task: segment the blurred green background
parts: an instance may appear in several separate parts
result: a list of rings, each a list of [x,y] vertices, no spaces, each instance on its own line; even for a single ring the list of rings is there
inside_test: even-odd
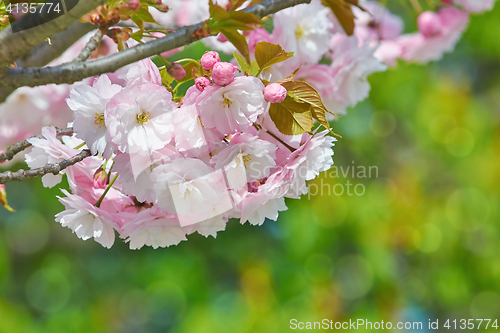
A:
[[[56,199],[59,189],[44,189],[39,179],[6,184],[10,203],[17,213],[0,210],[0,332],[286,332],[292,318],[302,321],[365,319],[373,321],[423,321],[425,326],[429,319],[500,318],[500,41],[500,5],[494,11],[474,18],[454,53],[446,55],[442,61],[423,66],[400,63],[397,68],[371,76],[372,89],[370,97],[333,125],[342,136],[334,149],[339,178],[329,171],[313,182],[323,194],[287,201],[289,210],[281,214],[278,222],[268,221],[260,228],[233,222],[216,239],[193,235],[179,246],[155,250],[147,248],[132,252],[119,240],[109,251],[91,240],[84,242],[54,221],[54,215],[63,208]],[[372,172],[372,178],[343,177],[340,171],[352,167],[377,167],[378,177]],[[337,194],[348,182],[364,186],[364,195],[333,194],[334,184]]]

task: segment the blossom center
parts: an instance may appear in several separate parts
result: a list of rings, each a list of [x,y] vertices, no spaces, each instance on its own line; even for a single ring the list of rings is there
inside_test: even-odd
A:
[[[305,29],[300,25],[296,28],[295,33],[297,39],[301,38],[304,34],[305,33]]]
[[[248,154],[243,156],[242,157],[242,158],[244,162],[245,163],[249,163],[251,160],[250,154],[249,156]]]
[[[222,103],[224,108],[227,106],[229,108],[232,104],[232,100],[231,102],[228,98],[227,99],[224,95]]]
[[[104,114],[100,113],[95,113],[95,116],[94,125],[98,125],[100,129],[101,128],[105,121],[104,120]]]
[[[148,122],[150,117],[150,113],[143,110],[141,110],[142,112],[141,114],[137,114],[136,117],[137,123],[142,124],[146,123]]]

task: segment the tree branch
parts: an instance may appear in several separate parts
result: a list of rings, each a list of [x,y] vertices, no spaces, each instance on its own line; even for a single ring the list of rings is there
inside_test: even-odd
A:
[[[62,161],[58,163],[48,164],[43,167],[39,168],[32,169],[27,171],[21,169],[15,172],[7,171],[0,174],[0,184],[4,184],[8,182],[15,181],[20,181],[26,178],[33,178],[47,174],[51,173],[55,175],[59,174],[60,171],[81,161],[87,157],[91,156],[91,150],[85,149],[76,155],[68,159]]]
[[[26,140],[24,140],[10,146],[2,153],[0,153],[0,162],[7,160],[11,160],[16,154],[33,145]],[[66,135],[69,136],[73,134],[73,128],[69,128],[61,129],[58,128],[56,131],[56,137],[59,138]],[[44,139],[43,135],[39,135],[29,138],[37,138]]]
[[[28,14],[20,20],[12,24],[13,25],[0,31],[0,45],[3,45],[0,49],[0,71],[3,71],[3,67],[14,62],[17,59],[42,42],[47,38],[67,29],[70,25],[81,17],[97,7],[104,4],[107,0],[81,0],[75,7],[65,14],[55,19],[49,21],[51,13],[36,13]],[[31,28],[15,32],[19,27],[28,27],[35,26]],[[61,1],[54,0],[54,4]],[[64,8],[61,4],[60,8]]]
[[[129,64],[151,56],[189,44],[198,40],[194,35],[196,30],[202,28],[202,22],[194,25],[183,27],[163,37],[93,61],[85,62],[77,62],[67,63],[60,66],[41,68],[8,68],[5,79],[0,81],[0,86],[9,87],[34,86],[52,83],[72,83],[93,76],[113,72],[122,67]],[[260,17],[263,17],[275,13],[283,9],[294,6],[299,4],[310,3],[311,0],[265,0],[265,1],[245,9],[243,11],[252,13]]]
[[[89,42],[88,42],[84,48],[78,56],[74,61],[77,62],[84,61],[88,59],[91,55],[94,50],[99,46],[101,42],[103,37],[103,33],[99,30],[97,30],[94,36],[90,38]]]
[[[91,24],[77,21],[72,24],[64,31],[50,37],[51,44],[44,41],[32,49],[21,58],[16,60],[16,64],[21,67],[36,66],[44,66],[61,55],[65,51],[79,39],[87,33],[96,27]],[[9,95],[16,89],[14,88],[0,88],[0,103],[6,100]]]
[[[38,67],[45,66],[53,60],[60,56],[72,45],[79,39],[89,32],[96,28],[95,26],[89,23],[82,23],[78,21],[72,24],[65,30],[50,37],[51,43],[44,41],[32,49],[22,57],[16,60],[17,67],[31,67],[29,66]]]

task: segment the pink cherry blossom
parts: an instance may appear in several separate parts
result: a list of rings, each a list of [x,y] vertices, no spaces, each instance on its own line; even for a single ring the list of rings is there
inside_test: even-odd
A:
[[[305,64],[317,63],[328,50],[328,41],[330,40],[333,26],[327,15],[329,10],[322,5],[319,0],[314,0],[309,4],[301,4],[281,11],[275,14],[273,22],[274,22],[273,38],[275,42],[280,45],[288,52],[294,52],[294,57],[290,59],[289,63],[293,62],[294,65]]]
[[[149,84],[153,84],[161,86],[162,84],[161,76],[157,66],[149,58],[144,59],[126,66],[117,71],[119,78],[125,80],[127,87],[137,87],[145,83]]]
[[[455,3],[462,6],[467,12],[476,13],[481,13],[492,9],[494,5],[496,0],[454,0],[454,4]]]
[[[254,77],[238,77],[230,84],[224,87],[212,86],[208,88],[199,96],[198,109],[203,125],[208,128],[214,128],[225,134],[233,133],[236,131],[244,131],[255,122],[259,114],[264,112],[267,104],[262,93],[264,86],[260,80]]]
[[[305,181],[313,179],[318,176],[320,172],[328,170],[333,164],[332,156],[333,152],[332,148],[337,140],[333,137],[327,136],[328,131],[324,131],[311,138],[308,134],[305,134],[306,141],[300,148],[291,154],[286,163],[286,169],[290,170],[292,173],[291,187],[286,196],[297,198],[301,195],[307,193],[308,189]]]
[[[439,33],[433,36],[426,36],[420,33],[409,34],[401,36],[398,41],[402,48],[402,58],[408,61],[425,62],[438,60],[442,57],[444,53],[452,50],[459,39],[463,30],[465,29],[468,23],[468,14],[453,7],[447,7],[440,10],[436,15],[439,17],[442,28]]]
[[[162,211],[172,214],[178,214],[182,226],[188,225],[202,221],[220,214],[213,209],[222,202],[227,206],[225,210],[231,209],[232,205],[226,187],[222,173],[215,171],[198,159],[186,158],[185,159],[179,158],[170,163],[164,164],[157,167],[153,170],[152,175],[155,184],[156,204]]]
[[[115,236],[114,231],[115,224],[111,215],[103,210],[94,206],[79,196],[70,194],[65,190],[61,190],[67,197],[59,197],[59,201],[65,206],[65,210],[56,215],[56,221],[61,223],[62,226],[70,228],[78,237],[84,240],[92,238],[104,247],[109,248],[113,245]]]
[[[42,128],[42,138],[31,138],[27,141],[32,144],[33,147],[30,153],[26,154],[26,162],[31,169],[45,166],[48,163],[57,163],[69,158],[79,153],[79,151],[73,147],[67,146],[57,139],[55,127],[46,127]],[[67,170],[63,170],[60,174],[56,175],[50,174],[45,174],[42,178],[43,185],[46,187],[52,187],[61,182],[63,173],[67,172]],[[76,164],[71,167],[75,167],[79,164]]]
[[[172,105],[170,103],[172,99],[171,94],[163,87],[159,87],[152,84],[144,84],[139,87],[129,88],[125,88],[113,98],[105,120],[111,140],[121,152],[132,153],[140,151],[150,152],[162,148],[172,140],[173,132],[173,128],[171,118]]]
[[[275,151],[279,148],[275,145],[250,134],[238,134],[232,137],[227,147],[212,158],[212,162],[217,169],[227,166],[226,173],[228,178],[229,184],[233,183],[238,184],[237,189],[241,188],[246,182],[251,182],[255,180],[259,180],[269,176],[271,169],[276,166],[275,157]],[[243,179],[240,178],[243,174]],[[238,182],[243,180],[243,183]]]
[[[366,41],[375,42],[380,42],[386,40],[393,40],[402,34],[404,22],[401,18],[393,14],[384,6],[377,2],[373,1],[364,1],[362,4],[364,11],[357,7],[353,6],[353,12],[356,17],[355,24],[356,22],[354,33],[362,43]]]
[[[136,214],[127,214],[127,222],[123,225],[120,233],[120,237],[125,238],[131,249],[139,249],[145,245],[155,248],[162,247],[167,247],[178,244],[182,241],[187,240],[186,235],[186,231],[180,226],[179,221],[175,216],[163,214],[157,207],[154,207],[140,211]]]
[[[70,98],[67,99],[68,106],[74,111],[75,117],[73,127],[77,137],[85,141],[93,154],[100,154],[107,158],[109,158],[116,148],[111,141],[107,131],[105,120],[107,116],[106,108],[109,102],[114,95],[121,91],[122,87],[116,84],[112,84],[107,75],[102,75],[90,86],[83,83],[75,85],[70,94]]]
[[[275,43],[273,38],[271,34],[266,30],[263,28],[258,27],[253,30],[249,32],[248,39],[249,48],[251,53],[255,53],[255,47],[256,47],[258,43],[263,41],[271,43]]]
[[[368,97],[370,86],[367,81],[367,77],[374,72],[383,71],[388,68],[373,56],[375,49],[365,44],[359,45],[355,36],[351,36],[334,40],[331,41],[334,45],[332,55],[332,64],[331,64],[334,82],[334,89],[335,97],[332,99],[343,107],[354,105]]]

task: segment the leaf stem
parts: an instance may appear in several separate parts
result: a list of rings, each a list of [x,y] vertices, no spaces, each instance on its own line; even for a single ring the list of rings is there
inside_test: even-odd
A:
[[[95,204],[94,206],[98,207],[99,208],[105,196],[108,192],[116,180],[118,176],[118,173],[108,185],[107,187],[99,199]]]

